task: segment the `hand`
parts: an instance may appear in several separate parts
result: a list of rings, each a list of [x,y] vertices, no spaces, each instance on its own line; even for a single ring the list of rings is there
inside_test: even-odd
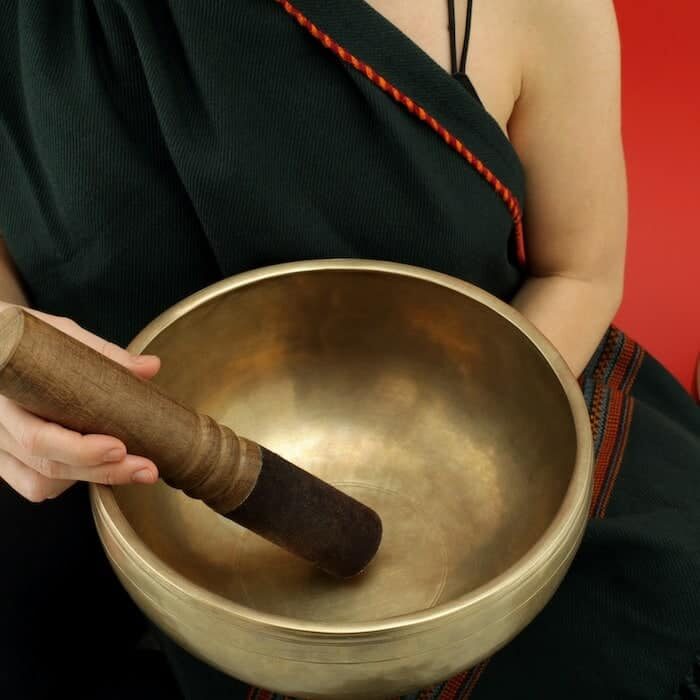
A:
[[[158,479],[157,465],[144,457],[128,454],[125,445],[114,436],[91,434],[84,435],[38,417],[28,412],[4,396],[0,396],[0,478],[7,482],[14,490],[32,502],[39,502],[56,497],[77,481],[85,481],[102,484],[153,483]],[[152,378],[160,368],[160,360],[153,355],[137,356],[85,330],[72,320],[28,309],[26,310],[124,366],[140,377],[146,379]],[[11,305],[0,302],[0,312]]]

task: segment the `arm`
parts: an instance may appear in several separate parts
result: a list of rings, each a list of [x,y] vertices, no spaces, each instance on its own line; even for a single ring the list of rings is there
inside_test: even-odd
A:
[[[549,338],[577,376],[582,372],[618,308],[622,298],[627,224],[627,194],[620,119],[619,39],[612,0],[572,0],[566,3],[551,0],[530,3],[521,93],[509,123],[510,137],[522,160],[526,172],[525,231],[530,276],[513,301],[513,305]]]

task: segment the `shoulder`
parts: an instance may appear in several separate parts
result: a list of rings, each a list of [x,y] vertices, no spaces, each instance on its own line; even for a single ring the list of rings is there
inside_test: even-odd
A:
[[[557,67],[572,68],[582,71],[612,66],[619,61],[619,37],[615,9],[613,0],[518,0],[513,6],[519,14],[521,30],[520,40],[524,71],[554,73]]]
[[[618,28],[613,0],[474,0],[475,33],[474,40],[476,54],[472,63],[479,89],[488,93],[506,90],[492,85],[506,86],[508,94],[495,104],[504,113],[510,115],[517,104],[536,98],[540,103],[560,98],[576,88],[580,94],[595,89],[594,82],[607,83],[613,91],[617,89],[620,55]]]
[[[618,109],[621,77],[620,64],[620,42],[614,0],[499,0],[504,14],[511,13],[511,36],[516,48],[513,59],[517,69],[518,88],[513,114],[519,111],[521,116],[540,112],[555,113],[561,109],[579,110],[583,103],[589,102],[591,107],[601,111]]]
[[[605,24],[615,14],[614,0],[504,0],[513,6],[519,8],[523,16],[527,16],[544,26],[561,26],[568,25],[574,27]]]

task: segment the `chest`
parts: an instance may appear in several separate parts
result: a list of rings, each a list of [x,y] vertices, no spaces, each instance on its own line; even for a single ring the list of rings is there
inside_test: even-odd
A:
[[[466,71],[486,109],[495,119],[505,134],[518,95],[521,78],[521,67],[518,60],[519,30],[516,5],[508,0],[473,0],[471,27],[467,57]],[[448,0],[425,0],[419,3],[402,0],[366,0],[369,5],[383,16],[409,38],[447,72],[451,72],[450,47],[451,41],[448,26]],[[467,0],[455,0],[455,23],[456,59],[459,66],[466,26]]]

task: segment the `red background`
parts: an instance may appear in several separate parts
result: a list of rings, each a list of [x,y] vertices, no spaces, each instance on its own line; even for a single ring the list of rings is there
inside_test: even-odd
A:
[[[700,267],[700,66],[700,2],[696,0],[615,0],[622,45],[623,131],[628,170],[630,213],[626,286],[625,295],[616,323],[660,360],[689,390],[694,384],[695,370],[700,352],[700,281],[695,277]]]

